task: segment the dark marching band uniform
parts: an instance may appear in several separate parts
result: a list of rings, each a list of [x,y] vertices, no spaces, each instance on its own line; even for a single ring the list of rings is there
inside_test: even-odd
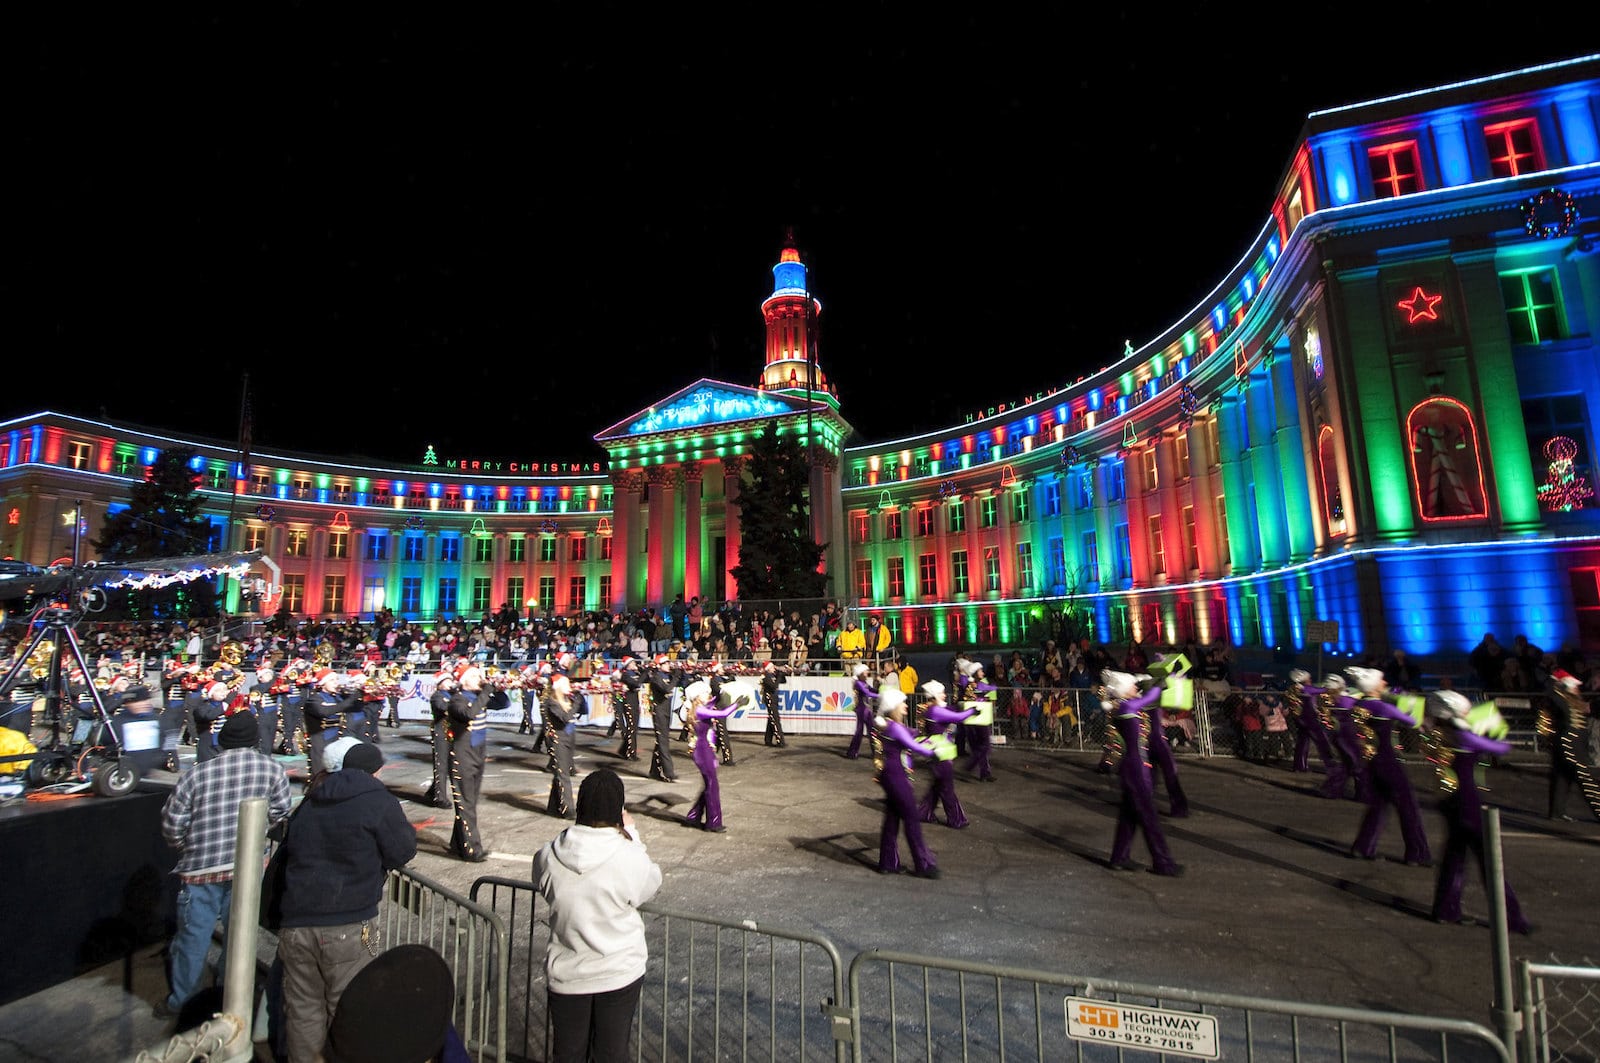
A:
[[[671,695],[674,688],[673,677],[667,669],[668,662],[664,655],[657,658],[654,669],[646,676],[646,681],[640,688],[641,703],[648,702],[654,734],[654,747],[650,772],[652,778],[668,782],[677,782],[671,751]]]
[[[1371,669],[1348,669],[1365,696],[1357,700],[1356,705],[1369,713],[1374,736],[1374,754],[1367,766],[1366,811],[1350,854],[1359,858],[1376,859],[1379,838],[1386,816],[1386,806],[1393,805],[1400,822],[1407,865],[1432,866],[1432,858],[1426,831],[1415,794],[1391,740],[1396,722],[1415,727],[1417,723],[1380,695],[1384,688],[1381,673]]]
[[[473,668],[463,677],[461,689],[450,695],[447,708],[449,735],[449,781],[455,819],[450,846],[457,857],[469,862],[483,862],[489,856],[478,829],[477,806],[484,768],[486,749],[487,708],[494,690],[484,683],[478,669]]]
[[[1179,876],[1184,869],[1171,858],[1156,808],[1145,731],[1150,723],[1144,709],[1161,698],[1159,684],[1140,694],[1132,675],[1105,670],[1101,680],[1117,700],[1110,711],[1123,745],[1118,771],[1122,792],[1119,814],[1110,860],[1111,866],[1118,870],[1134,870],[1138,867],[1130,859],[1135,832],[1142,830],[1150,853],[1153,871],[1159,875]]]
[[[878,779],[885,793],[885,810],[880,835],[880,849],[877,869],[882,875],[900,872],[899,836],[903,828],[913,863],[913,873],[919,877],[938,878],[940,874],[934,855],[927,846],[922,833],[921,820],[913,786],[913,755],[931,758],[937,756],[934,746],[921,742],[901,720],[905,711],[905,695],[897,689],[886,689],[880,693],[880,704],[890,715],[876,717],[875,725],[881,737],[884,753],[884,767]]]
[[[856,726],[845,755],[849,759],[858,759],[863,737],[871,732],[876,711],[878,694],[868,679],[869,667],[864,663],[857,663],[853,668],[853,689],[855,705]]]
[[[720,789],[718,779],[717,756],[710,737],[715,733],[715,721],[731,715],[740,706],[732,692],[726,692],[724,699],[729,703],[725,707],[710,701],[711,695],[709,682],[698,681],[685,688],[686,716],[692,714],[694,729],[691,756],[702,776],[703,788],[685,817],[685,823],[716,833],[725,831],[720,800]]]
[[[203,693],[197,691],[191,702],[192,724],[196,742],[196,763],[205,763],[219,755],[220,751],[217,745],[217,736],[223,723],[231,696],[225,683],[213,682],[206,686]]]
[[[282,753],[293,755],[302,751],[296,735],[297,731],[309,738],[309,729],[304,725],[303,706],[313,692],[313,669],[302,659],[298,659],[284,670],[288,680],[280,705],[283,729],[283,739],[279,748]]]
[[[1335,754],[1315,697],[1310,695],[1306,688],[1310,678],[1307,672],[1297,669],[1290,672],[1290,681],[1285,692],[1289,705],[1289,713],[1296,723],[1296,733],[1292,765],[1292,771],[1299,773],[1309,772],[1309,749],[1314,745],[1324,766],[1325,777],[1331,777],[1334,770]]]
[[[762,701],[767,713],[767,718],[763,743],[768,746],[783,747],[786,741],[782,723],[779,691],[784,675],[770,659],[763,666],[761,678],[761,693]]]
[[[262,754],[271,756],[275,748],[279,724],[281,696],[273,669],[263,667],[256,672],[256,682],[252,693],[258,715],[259,738],[258,749]]]
[[[621,759],[635,761],[640,759],[637,750],[637,732],[640,715],[640,692],[646,681],[634,658],[625,658],[623,668],[619,675],[620,685],[614,688],[613,700],[615,713],[620,723],[621,733],[621,744],[616,754]]]
[[[435,690],[430,699],[431,716],[432,780],[424,799],[437,808],[453,808],[449,795],[449,754],[450,746],[449,707],[456,683],[453,673],[446,671],[439,674]]]
[[[1440,862],[1431,915],[1442,924],[1462,922],[1461,902],[1468,854],[1475,856],[1486,891],[1490,884],[1484,848],[1482,801],[1475,776],[1481,757],[1505,756],[1511,751],[1510,743],[1476,732],[1473,717],[1478,714],[1457,691],[1441,690],[1429,695],[1428,713],[1440,721],[1436,730],[1450,754],[1450,768],[1439,772],[1444,795],[1439,805],[1446,818],[1448,832],[1444,855]],[[1533,930],[1507,880],[1503,889],[1508,930],[1527,935]],[[1483,726],[1483,730],[1504,733],[1503,719],[1495,726]],[[1488,713],[1482,723],[1493,725],[1498,711]]]
[[[722,766],[735,766],[725,717],[718,717],[713,720],[713,738]],[[713,667],[712,672],[707,681],[711,689],[713,700],[719,699],[723,684],[728,681],[723,674],[723,664],[719,661]]]
[[[1574,783],[1579,786],[1592,811],[1600,816],[1600,790],[1588,773],[1581,750],[1589,716],[1589,706],[1580,693],[1581,682],[1565,670],[1559,669],[1551,674],[1551,688],[1538,719],[1539,732],[1549,745],[1549,769],[1547,818],[1551,820],[1571,819],[1566,810]]]
[[[930,762],[932,783],[919,804],[919,819],[926,824],[936,822],[936,809],[942,805],[947,826],[957,829],[964,828],[969,823],[956,793],[953,757],[935,756]],[[953,709],[944,702],[944,686],[936,681],[930,681],[922,687],[932,700],[923,707],[924,740],[937,749],[939,742],[954,743],[953,730],[976,711],[971,709]]]
[[[317,688],[306,700],[303,709],[308,737],[308,778],[313,778],[324,769],[323,754],[327,744],[342,736],[346,716],[357,702],[359,695],[355,692],[342,693],[337,689],[342,677],[330,672],[317,680]]]
[[[547,804],[547,813],[567,819],[575,818],[575,809],[571,778],[573,770],[573,749],[576,711],[571,699],[571,681],[566,675],[557,675],[552,679],[550,689],[540,703],[546,732],[552,745],[554,765],[550,792]]]

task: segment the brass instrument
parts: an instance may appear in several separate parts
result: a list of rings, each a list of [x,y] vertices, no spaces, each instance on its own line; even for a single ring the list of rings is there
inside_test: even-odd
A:
[[[315,651],[315,659],[320,667],[331,667],[334,659],[334,649],[331,642],[324,641],[319,643]]]
[[[229,640],[223,644],[220,653],[220,660],[231,666],[236,668],[242,663],[245,653],[243,644],[235,640]]]
[[[1376,734],[1370,723],[1370,712],[1357,704],[1350,709],[1351,718],[1356,730],[1358,741],[1358,747],[1364,760],[1373,760],[1377,749]]]
[[[1427,759],[1434,767],[1437,781],[1441,792],[1446,795],[1454,793],[1460,784],[1453,767],[1453,749],[1442,739],[1442,726],[1436,722],[1422,730],[1424,748]]]
[[[47,641],[41,641],[30,655],[27,664],[34,680],[42,680],[48,676],[54,651],[52,644]]]

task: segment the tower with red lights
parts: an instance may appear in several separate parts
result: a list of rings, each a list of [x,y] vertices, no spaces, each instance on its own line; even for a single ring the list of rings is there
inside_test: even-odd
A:
[[[759,387],[772,391],[810,392],[814,398],[831,394],[832,386],[819,368],[817,350],[817,321],[822,305],[810,292],[806,267],[801,260],[791,228],[787,233],[778,263],[773,266],[774,290],[761,306],[766,328],[765,362]]]

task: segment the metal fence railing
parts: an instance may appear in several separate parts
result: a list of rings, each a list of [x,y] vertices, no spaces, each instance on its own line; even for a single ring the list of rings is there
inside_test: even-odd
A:
[[[1524,960],[1518,963],[1518,987],[1522,1022],[1520,1059],[1525,1063],[1575,1063],[1600,1059],[1600,969],[1593,965],[1577,966],[1537,963]]]

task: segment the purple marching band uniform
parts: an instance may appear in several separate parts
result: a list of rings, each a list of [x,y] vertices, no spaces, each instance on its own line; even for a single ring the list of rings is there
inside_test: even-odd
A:
[[[1320,792],[1322,796],[1332,799],[1345,798],[1349,779],[1355,780],[1355,799],[1366,800],[1366,762],[1361,750],[1361,739],[1354,716],[1355,699],[1347,693],[1344,678],[1334,673],[1324,677],[1323,686],[1304,685],[1302,689],[1305,695],[1314,698],[1325,694],[1329,696],[1335,726],[1331,742],[1335,757],[1328,762],[1328,773]]]
[[[1133,675],[1105,670],[1101,680],[1117,700],[1111,711],[1114,724],[1122,739],[1124,750],[1118,768],[1122,791],[1118,820],[1109,865],[1118,870],[1134,870],[1138,867],[1130,860],[1135,831],[1142,830],[1151,855],[1152,869],[1157,875],[1180,876],[1184,869],[1172,859],[1161,825],[1154,798],[1151,766],[1148,760],[1144,731],[1146,724],[1145,709],[1160,700],[1161,690],[1159,684],[1140,694]]]
[[[718,779],[718,754],[712,737],[716,721],[732,715],[738,703],[730,698],[727,707],[709,703],[710,687],[704,680],[698,680],[685,688],[684,693],[693,722],[694,732],[691,757],[702,775],[703,788],[685,817],[685,822],[712,832],[724,831]],[[725,689],[735,684],[724,684]]]
[[[877,704],[877,692],[868,680],[869,668],[865,663],[857,663],[853,669],[853,688],[856,726],[845,755],[849,759],[858,759],[863,737],[871,732]]]
[[[1309,772],[1309,750],[1314,744],[1324,767],[1325,776],[1332,778],[1336,757],[1315,698],[1307,686],[1311,677],[1307,672],[1297,669],[1290,672],[1290,682],[1287,693],[1295,705],[1294,715],[1297,726],[1292,766],[1292,771],[1299,773]]]
[[[899,836],[903,828],[913,863],[913,873],[919,877],[938,878],[939,873],[934,856],[925,843],[912,782],[912,755],[933,758],[936,754],[934,747],[919,741],[898,717],[904,716],[905,695],[897,689],[885,688],[880,695],[880,705],[891,715],[878,717],[875,721],[884,749],[884,767],[878,779],[885,793],[885,811],[880,835],[879,874],[893,874],[900,871]]]
[[[935,811],[942,805],[946,824],[955,829],[963,828],[969,824],[955,790],[954,760],[936,756],[930,762],[932,781],[918,808],[920,821],[926,823],[937,822]],[[953,743],[954,728],[974,713],[972,709],[954,710],[944,702],[944,686],[936,680],[923,684],[923,690],[933,699],[923,707],[923,725],[925,738],[940,736],[945,741]]]
[[[1462,922],[1461,904],[1468,853],[1474,854],[1486,891],[1491,887],[1484,847],[1482,801],[1475,775],[1481,758],[1507,755],[1512,748],[1507,742],[1476,733],[1469,718],[1469,702],[1457,691],[1441,690],[1429,695],[1428,714],[1440,720],[1438,729],[1451,756],[1450,771],[1454,780],[1453,790],[1448,784],[1440,806],[1446,818],[1448,832],[1444,854],[1440,862],[1431,914],[1438,922]],[[1508,880],[1503,887],[1508,930],[1527,935],[1533,931]]]
[[[995,781],[990,762],[992,726],[964,723],[968,753],[967,769],[975,774],[979,781],[991,782]],[[966,680],[963,692],[963,700],[987,700],[987,696],[998,688],[984,681],[983,665],[974,662],[968,662]]]
[[[1158,772],[1166,788],[1171,805],[1170,814],[1172,818],[1186,818],[1189,813],[1188,801],[1178,776],[1175,758],[1169,742],[1164,733],[1164,716],[1158,693],[1156,699],[1150,702],[1146,710],[1150,721],[1148,742],[1152,771],[1152,800],[1154,796],[1155,777]]]
[[[1404,845],[1404,860],[1410,866],[1432,866],[1431,851],[1416,796],[1392,742],[1392,734],[1397,723],[1412,727],[1418,723],[1380,695],[1385,688],[1381,672],[1371,669],[1346,669],[1364,695],[1355,704],[1371,714],[1375,752],[1366,769],[1366,811],[1351,851],[1354,857],[1376,860],[1379,839],[1386,817],[1386,806],[1392,805],[1399,817]]]

